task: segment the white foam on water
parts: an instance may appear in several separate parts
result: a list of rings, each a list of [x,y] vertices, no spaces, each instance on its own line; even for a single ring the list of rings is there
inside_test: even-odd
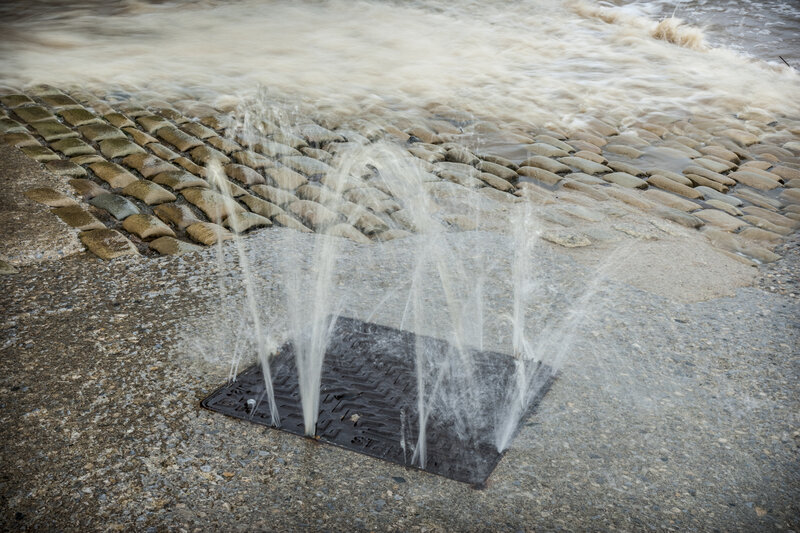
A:
[[[723,46],[775,64],[782,64],[784,60],[796,68],[800,67],[800,34],[797,30],[800,25],[800,3],[786,0],[707,0],[700,2],[665,0],[612,0],[613,4],[657,20],[670,16],[682,19],[701,29],[706,41],[713,46]]]
[[[36,83],[89,87],[104,91],[116,86],[166,96],[186,96],[235,103],[239,98],[252,96],[260,86],[294,99],[352,115],[375,103],[404,113],[440,102],[494,120],[566,124],[585,114],[620,121],[655,111],[682,114],[697,112],[731,114],[750,107],[790,116],[800,115],[800,75],[788,66],[755,60],[728,48],[708,46],[701,29],[670,19],[661,22],[635,6],[616,6],[583,0],[531,0],[520,2],[461,2],[454,4],[432,0],[404,3],[374,1],[268,2],[244,1],[232,3],[220,2],[146,4],[130,2],[114,13],[65,8],[59,17],[32,16],[3,24],[7,37],[0,45],[0,72],[7,84],[18,86]]]

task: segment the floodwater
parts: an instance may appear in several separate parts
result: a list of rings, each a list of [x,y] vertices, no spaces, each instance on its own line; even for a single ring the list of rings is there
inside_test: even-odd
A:
[[[103,2],[4,2],[0,8],[0,79],[14,88],[38,82],[86,88],[107,94],[114,89],[169,98],[193,98],[227,108],[263,89],[278,98],[345,114],[378,108],[413,117],[415,112],[441,103],[489,120],[572,126],[593,115],[623,124],[651,113],[729,115],[752,109],[794,118],[800,115],[800,74],[787,63],[800,67],[800,10],[796,2],[714,0],[686,2],[596,2],[589,0],[543,0],[479,2],[340,0],[298,2],[242,0],[233,2],[146,2],[130,0],[111,4]]]
[[[800,3],[795,0],[728,0],[672,1],[660,0],[644,2],[632,2],[622,0],[613,3],[635,9],[653,18],[677,17],[701,29],[709,44],[713,46],[724,47],[773,63],[787,63],[795,68],[800,68]]]

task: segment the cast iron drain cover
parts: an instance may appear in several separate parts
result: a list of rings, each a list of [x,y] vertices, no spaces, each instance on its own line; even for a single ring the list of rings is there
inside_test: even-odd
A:
[[[415,347],[419,341],[443,355],[454,348],[445,341],[340,316],[335,325],[322,367],[320,405],[316,434],[318,440],[409,467],[420,468],[412,458],[417,441],[418,420],[416,394]],[[491,352],[470,352],[481,383],[492,383],[481,394],[481,404],[486,406],[486,412],[473,412],[467,424],[443,410],[432,409],[429,415],[425,442],[427,447],[425,471],[476,485],[483,485],[501,458],[494,443],[493,416],[489,409],[500,404],[513,376],[514,362],[508,355]],[[239,374],[234,382],[220,388],[201,402],[205,408],[262,425],[273,426],[260,365],[254,365]],[[280,430],[304,436],[304,426],[292,345],[287,343],[271,362],[275,398],[280,418]],[[539,389],[528,410],[530,414],[550,387],[553,374],[550,367],[541,364],[534,375],[534,386]],[[456,389],[464,384],[457,378],[444,377],[439,389]]]

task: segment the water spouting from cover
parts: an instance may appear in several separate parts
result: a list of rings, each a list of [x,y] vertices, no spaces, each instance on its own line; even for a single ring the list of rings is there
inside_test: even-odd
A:
[[[381,299],[365,304],[374,310],[367,316],[380,315],[386,301],[399,301],[402,312],[391,320],[395,326],[418,333],[413,351],[416,383],[415,426],[403,422],[403,434],[396,436],[409,455],[409,463],[425,468],[427,457],[428,427],[433,419],[453,430],[456,438],[472,441],[484,438],[488,419],[494,435],[488,436],[499,452],[506,449],[528,407],[552,374],[540,371],[544,363],[551,372],[557,370],[592,296],[591,290],[555,318],[539,311],[541,318],[532,320],[532,309],[548,290],[539,280],[534,254],[539,237],[535,207],[529,202],[515,205],[503,235],[513,252],[509,272],[498,272],[491,237],[466,247],[454,229],[454,223],[481,225],[486,197],[461,186],[464,197],[449,197],[450,183],[430,174],[418,160],[395,143],[379,141],[366,143],[353,142],[341,145],[330,164],[334,170],[321,179],[326,189],[334,194],[324,202],[347,202],[345,193],[353,187],[373,188],[386,193],[401,209],[386,221],[402,220],[416,234],[406,238],[411,256],[408,270]],[[310,251],[292,245],[297,234],[287,232],[283,265],[287,334],[294,351],[306,435],[314,436],[319,411],[321,378],[324,358],[337,316],[352,316],[341,293],[357,292],[357,288],[340,287],[339,269],[347,267],[345,252],[353,246],[342,238],[326,234],[334,230],[330,227],[315,235]],[[268,132],[274,133],[276,123],[282,135],[297,133],[292,108],[266,105],[267,95],[238,110],[237,121],[227,132],[244,143],[254,143]],[[237,237],[236,246],[245,282],[246,303],[252,322],[270,404],[274,408],[268,361],[275,349],[259,314],[259,299],[242,241]],[[488,321],[505,320],[510,339],[506,350],[513,358],[513,377],[502,384],[482,371],[474,356],[487,344],[503,344],[486,335]],[[390,256],[393,244],[376,242],[359,247],[358,261],[380,263]],[[222,168],[212,165],[209,174],[220,183],[216,188],[226,193]],[[355,225],[365,210],[352,208],[347,222]],[[489,294],[499,282],[507,296],[498,304],[496,294]],[[449,348],[443,351],[431,338],[447,340]],[[275,425],[280,425],[276,409],[272,414]]]
[[[234,231],[234,239],[238,256],[239,264],[242,270],[247,305],[247,309],[250,313],[257,347],[257,355],[262,368],[266,389],[266,399],[269,403],[271,417],[274,426],[280,426],[280,418],[274,396],[272,378],[268,362],[275,349],[274,342],[263,329],[262,318],[259,311],[254,279],[250,270],[250,265],[241,236]],[[220,190],[228,212],[234,212],[232,207],[236,205],[232,195],[230,185],[219,162],[212,160],[207,168],[207,175],[212,186]],[[217,234],[217,241],[221,242],[221,235]],[[234,361],[233,366],[238,366],[238,361]]]

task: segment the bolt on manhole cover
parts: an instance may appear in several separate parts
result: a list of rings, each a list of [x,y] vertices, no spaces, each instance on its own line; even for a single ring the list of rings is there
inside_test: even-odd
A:
[[[409,467],[420,468],[413,452],[417,444],[419,419],[417,411],[417,379],[415,363],[415,348],[420,341],[435,353],[452,355],[455,349],[445,341],[354,319],[338,317],[323,361],[316,440],[331,444]],[[481,404],[465,423],[464,417],[452,416],[444,405],[431,405],[426,426],[426,461],[422,470],[474,485],[483,485],[503,455],[496,449],[494,428],[498,406],[507,400],[506,393],[514,378],[514,361],[510,356],[492,352],[470,351],[474,372],[483,386],[479,392]],[[257,364],[240,373],[235,380],[217,390],[201,402],[204,408],[273,428],[261,367]],[[280,418],[280,430],[303,436],[304,426],[293,347],[288,342],[270,362],[275,399]],[[529,415],[548,390],[553,378],[552,368],[540,364],[533,375],[531,390],[537,391],[528,408]],[[453,394],[449,401],[458,401],[459,388],[465,383],[449,368],[438,384],[439,395]]]

